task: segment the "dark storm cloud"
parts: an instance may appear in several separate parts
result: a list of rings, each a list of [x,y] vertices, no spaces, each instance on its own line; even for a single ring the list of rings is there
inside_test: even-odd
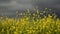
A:
[[[8,15],[10,15],[10,12],[11,14],[15,14],[15,10],[20,9],[20,10],[24,10],[28,8],[30,9],[33,10],[34,7],[37,5],[39,6],[39,8],[45,8],[45,7],[53,7],[53,8],[57,8],[60,9],[60,0],[0,0],[0,14],[3,13],[7,14],[8,11]],[[5,11],[5,12],[4,12]],[[12,13],[11,12],[12,12]]]

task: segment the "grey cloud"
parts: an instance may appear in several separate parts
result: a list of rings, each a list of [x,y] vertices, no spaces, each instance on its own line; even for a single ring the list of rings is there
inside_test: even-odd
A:
[[[58,5],[52,6],[58,9],[60,9],[60,4],[56,4]]]
[[[8,3],[12,0],[0,0],[0,3]]]
[[[13,9],[14,10],[14,9],[25,9],[25,8],[33,8],[33,5],[32,4],[22,4],[22,3],[19,3],[18,5],[17,1],[11,1],[10,3],[1,3],[0,6],[5,6],[5,7],[7,6],[7,7],[9,7],[9,9]],[[10,7],[9,6],[10,6]]]
[[[33,8],[37,5],[40,7],[38,8],[42,7],[40,8],[48,7],[59,8],[60,10],[60,0],[0,0],[0,12],[4,13],[2,12],[6,11],[7,15],[9,13],[10,16],[11,12],[13,13],[11,14],[15,14],[15,11],[13,10],[21,9],[19,10],[24,10],[28,8],[32,10],[33,10]],[[4,8],[7,10],[2,10]],[[10,10],[11,10],[11,11],[10,12]],[[8,10],[8,13],[7,12]]]
[[[30,8],[31,6],[31,8],[35,6],[35,5],[39,5],[41,7],[48,6],[46,5],[51,6],[55,5],[60,1],[58,0],[10,0],[12,2],[6,3],[1,3],[0,6],[6,6],[13,9],[13,8],[16,9],[16,8],[21,9],[19,8],[23,9],[22,8],[24,9],[25,8]],[[6,1],[8,1],[8,0],[4,0]],[[1,0],[3,1],[5,1],[3,0]],[[42,6],[43,5],[45,6]]]

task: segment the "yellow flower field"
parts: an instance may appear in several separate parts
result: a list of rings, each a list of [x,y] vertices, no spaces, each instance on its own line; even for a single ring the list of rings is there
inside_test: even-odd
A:
[[[30,13],[30,12],[29,8],[26,13],[18,13],[18,11],[15,13],[17,14],[16,18],[12,17],[13,18],[6,17],[8,16],[4,17],[0,17],[0,34],[60,34],[60,19],[55,17],[57,17],[57,16],[54,12],[52,15],[48,14],[47,16],[43,15],[46,11],[43,11],[42,13],[38,11],[38,10],[33,13]],[[41,16],[42,14],[43,16],[44,17]]]

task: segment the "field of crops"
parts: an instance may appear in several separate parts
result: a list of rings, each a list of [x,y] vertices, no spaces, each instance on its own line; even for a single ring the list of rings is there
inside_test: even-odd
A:
[[[60,19],[56,17],[58,16],[54,13],[52,15],[50,14],[45,15],[43,14],[47,11],[43,11],[42,13],[38,11],[38,10],[33,13],[30,13],[29,9],[28,8],[27,13],[19,13],[17,10],[16,14],[17,12],[17,16],[14,18],[15,17],[10,18],[6,16],[7,17],[0,17],[0,34],[60,34]]]

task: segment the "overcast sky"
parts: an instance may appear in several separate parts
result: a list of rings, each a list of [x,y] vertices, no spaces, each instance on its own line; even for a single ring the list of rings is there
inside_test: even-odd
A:
[[[60,10],[60,0],[0,0],[0,16],[1,14],[8,15],[15,15],[15,10],[24,10],[28,8],[32,10],[36,5],[38,5],[40,9],[41,8],[45,8],[48,7],[46,8],[50,7],[55,8]]]

